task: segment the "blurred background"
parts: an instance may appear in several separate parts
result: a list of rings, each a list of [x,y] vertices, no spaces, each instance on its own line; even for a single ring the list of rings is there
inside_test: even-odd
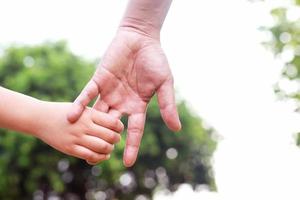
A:
[[[177,92],[177,100],[183,127],[181,132],[175,134],[168,130],[161,119],[155,98],[151,103],[148,111],[147,122],[138,160],[133,168],[125,168],[122,163],[122,156],[125,140],[119,143],[110,160],[93,167],[80,160],[62,154],[51,148],[37,139],[0,128],[0,199],[33,199],[37,200],[80,199],[96,200],[115,199],[156,200],[171,199],[244,199],[299,199],[300,170],[300,150],[297,146],[300,142],[300,118],[298,113],[300,109],[300,89],[299,85],[300,71],[300,0],[268,0],[262,1],[230,0],[226,1],[218,0],[203,1],[187,0],[173,2],[162,32],[162,42],[173,71]],[[92,74],[113,37],[128,1],[113,0],[107,1],[90,0],[86,1],[30,0],[2,0],[0,6],[0,85],[44,100],[59,101],[73,101]]]

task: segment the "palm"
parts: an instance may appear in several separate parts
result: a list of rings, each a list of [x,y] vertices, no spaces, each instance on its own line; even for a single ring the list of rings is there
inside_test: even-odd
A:
[[[102,61],[102,68],[98,69],[94,77],[95,82],[102,87],[100,87],[101,99],[110,106],[110,108],[118,110],[123,114],[128,114],[128,115],[140,112],[144,113],[147,104],[155,92],[163,82],[168,80],[171,81],[172,77],[166,58],[161,49],[159,43],[139,34],[135,33],[122,32],[118,34],[116,38],[109,48]],[[131,37],[136,37],[135,34],[142,38],[143,43],[130,40]]]
[[[84,105],[100,92],[101,97],[96,103],[94,107],[99,110],[113,114],[117,116],[125,115],[129,115],[128,126],[128,132],[126,148],[124,154],[124,162],[126,166],[130,166],[135,162],[144,126],[147,105],[153,95],[157,92],[161,113],[163,118],[170,129],[175,130],[180,130],[180,124],[174,101],[173,81],[173,77],[169,68],[168,63],[159,42],[139,33],[126,31],[119,31],[116,37],[113,41],[102,59],[101,65],[97,70],[89,84],[86,87],[83,94],[86,98],[79,99],[79,103]]]

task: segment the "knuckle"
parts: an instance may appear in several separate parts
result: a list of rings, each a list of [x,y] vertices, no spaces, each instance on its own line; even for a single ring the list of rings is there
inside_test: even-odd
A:
[[[74,147],[71,145],[66,145],[65,147],[65,151],[66,153],[71,155],[75,153]]]
[[[118,119],[114,119],[113,124],[116,129],[119,129],[120,125],[119,124],[119,120]]]
[[[136,150],[138,150],[140,146],[140,143],[134,143],[127,145],[130,146],[132,148]]]
[[[110,121],[111,125],[110,125],[112,129],[113,129],[118,132],[122,132],[124,127],[122,122],[117,118],[113,117],[110,116]]]
[[[103,153],[104,152],[108,152],[109,148],[108,150],[108,145],[106,144],[104,144],[102,148]]]
[[[91,163],[95,163],[95,158],[93,154],[91,153],[86,153],[85,158],[87,160],[91,162]]]
[[[85,94],[88,99],[91,100],[93,95],[92,91],[88,90],[88,92],[87,90]]]
[[[120,142],[121,138],[122,137],[118,134],[115,134],[114,139],[114,143],[116,143]]]
[[[84,134],[80,131],[74,132],[74,136],[73,134],[74,138],[72,142],[75,143],[77,143],[84,139]],[[86,130],[85,126],[80,127],[81,130],[85,131]]]
[[[109,144],[106,143],[103,148],[103,151],[107,153],[112,151],[113,149],[113,145]]]
[[[107,137],[107,142],[111,143],[112,145],[114,142],[114,135],[113,137],[110,133]]]
[[[111,144],[114,144],[119,142],[121,139],[121,138],[120,134],[113,132],[110,134],[109,133],[108,140],[110,141],[107,141]]]
[[[128,133],[129,132],[132,134],[138,135],[137,136],[142,134],[143,130],[141,128],[137,127],[130,127],[132,128],[128,129]]]
[[[118,142],[119,136],[118,138],[118,134],[113,132],[112,134],[111,132],[110,139],[112,144],[113,142],[113,144],[117,142]]]
[[[105,134],[106,135],[106,139],[105,137],[106,142],[110,143],[111,144],[115,143],[115,136],[114,132],[110,131]]]
[[[102,125],[103,122],[106,118],[105,114],[107,114],[100,111],[96,109],[98,109],[97,107],[97,103],[96,105],[95,103],[96,107],[94,106],[92,110],[91,118],[92,118],[94,124],[98,125]]]
[[[96,93],[98,88],[97,87],[96,83],[92,80],[88,83],[87,88],[89,88],[85,90],[85,95],[90,99],[92,99],[95,94]]]

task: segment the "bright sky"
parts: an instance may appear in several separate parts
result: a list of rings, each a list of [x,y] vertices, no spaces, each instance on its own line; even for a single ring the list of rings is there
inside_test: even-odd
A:
[[[196,112],[218,131],[223,138],[215,154],[214,166],[219,193],[201,192],[194,192],[185,184],[173,195],[165,196],[160,193],[156,195],[156,200],[169,199],[184,199],[182,198],[211,200],[220,199],[225,200],[282,199],[295,200],[300,198],[299,192],[300,178],[300,151],[294,144],[294,133],[300,130],[300,116],[293,113],[293,104],[289,102],[277,102],[271,86],[280,78],[281,62],[274,60],[271,54],[261,46],[260,42],[269,36],[258,31],[258,27],[272,24],[272,19],[268,13],[271,7],[282,4],[279,0],[270,0],[265,3],[258,2],[250,3],[245,0],[214,0],[206,1],[186,0],[174,2],[167,18],[162,34],[162,44],[167,54],[174,74],[176,85],[181,97],[187,100]],[[101,57],[112,38],[126,5],[126,1],[111,0],[107,1],[92,0],[88,1],[30,0],[25,1],[9,0],[0,2],[0,47],[13,43],[37,44],[46,40],[66,39],[74,52],[89,58]]]

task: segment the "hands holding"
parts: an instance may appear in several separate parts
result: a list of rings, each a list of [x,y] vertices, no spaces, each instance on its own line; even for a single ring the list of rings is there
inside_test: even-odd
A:
[[[171,130],[176,131],[180,130],[181,126],[176,108],[173,85],[173,77],[170,70],[167,59],[160,45],[159,39],[153,38],[146,34],[127,27],[121,27],[115,37],[105,54],[100,65],[91,79],[75,101],[71,110],[68,116],[69,121],[73,122],[78,119],[90,101],[100,94],[100,96],[94,106],[98,111],[106,112],[115,117],[120,117],[124,115],[128,115],[128,131],[126,145],[124,153],[124,164],[128,167],[133,165],[137,157],[139,147],[143,133],[147,109],[147,105],[154,94],[157,93],[158,97],[158,101],[162,117],[166,124]]]
[[[70,103],[61,103],[43,102],[43,101],[38,104],[39,112],[42,112],[38,121],[36,124],[40,124],[34,129],[34,135],[56,149],[66,154],[86,160],[90,164],[96,164],[102,161],[109,159],[111,151],[114,149],[114,144],[120,141],[120,134],[123,130],[124,126],[120,120],[105,113],[99,112],[90,108],[86,108],[76,123],[70,124],[65,117],[71,105]],[[50,116],[52,120],[48,120]]]
[[[166,124],[171,130],[176,131],[180,130],[181,126],[176,107],[173,85],[173,77],[166,57],[160,45],[160,31],[164,20],[171,4],[172,0],[129,0],[128,6],[116,35],[103,57],[100,65],[91,79],[75,101],[71,110],[68,115],[68,120],[73,123],[78,119],[90,101],[98,96],[98,99],[94,106],[95,109],[119,118],[124,115],[128,115],[128,121],[126,145],[124,153],[124,164],[128,167],[133,165],[136,160],[143,132],[146,117],[147,105],[154,94],[157,93],[159,105],[162,117]]]
[[[6,128],[34,135],[60,151],[86,160],[91,164],[95,164],[103,160],[108,159],[114,144],[120,140],[120,133],[124,128],[119,118],[128,115],[128,131],[124,156],[124,164],[128,167],[132,166],[136,160],[145,124],[147,106],[153,95],[157,93],[159,105],[162,117],[168,127],[174,131],[180,130],[181,126],[176,107],[173,85],[173,77],[166,57],[160,45],[160,30],[172,0],[129,0],[128,8],[115,37],[103,57],[100,65],[91,79],[73,104],[44,102],[0,87],[1,100],[0,109],[0,126]],[[90,101],[99,96],[93,109],[87,107]]]
[[[87,107],[79,118],[75,123],[69,123],[66,116],[72,104],[70,103],[58,103],[42,101],[23,94],[19,93],[0,87],[0,94],[1,98],[0,107],[0,127],[9,129],[29,134],[35,136],[56,149],[66,154],[74,156],[85,160],[91,164],[96,164],[104,160],[108,159],[111,152],[114,148],[114,144],[120,141],[120,133],[123,131],[124,127],[120,120],[106,113],[100,112]]]

